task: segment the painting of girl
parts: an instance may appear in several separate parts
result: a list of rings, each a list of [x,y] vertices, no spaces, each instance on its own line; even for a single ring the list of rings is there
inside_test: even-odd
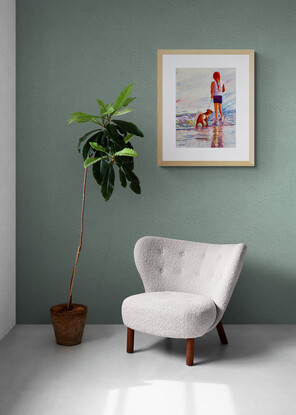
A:
[[[176,148],[183,148],[232,148],[236,147],[236,68],[176,68]]]
[[[224,116],[223,118],[222,105],[223,95],[222,95],[225,91],[225,86],[221,78],[220,72],[214,72],[213,77],[214,81],[211,82],[211,100],[213,100],[214,104],[216,123],[217,125],[218,123],[218,110],[219,112],[221,117],[221,121],[223,121]]]

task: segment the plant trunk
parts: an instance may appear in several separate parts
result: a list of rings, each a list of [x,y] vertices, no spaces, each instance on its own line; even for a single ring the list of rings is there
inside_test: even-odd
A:
[[[76,257],[72,274],[70,285],[69,300],[68,299],[67,311],[71,309],[72,307],[72,293],[76,269],[79,257],[81,251],[83,234],[83,221],[84,217],[85,197],[86,182],[87,174],[87,168],[85,168],[84,178],[83,189],[82,208],[81,215],[81,223],[80,242],[77,251]]]

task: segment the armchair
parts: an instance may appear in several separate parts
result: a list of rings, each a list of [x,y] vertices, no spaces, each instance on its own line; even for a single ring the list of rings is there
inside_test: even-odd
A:
[[[213,329],[217,329],[222,344],[228,344],[221,320],[229,302],[243,265],[246,249],[246,244],[212,244],[184,241],[165,238],[148,236],[142,238],[136,243],[134,253],[135,262],[145,289],[145,293],[130,296],[123,301],[122,308],[122,319],[127,328],[127,352],[132,353],[134,349],[134,330],[158,336],[187,339],[186,358],[186,364],[192,366],[194,357],[194,339],[202,336]]]

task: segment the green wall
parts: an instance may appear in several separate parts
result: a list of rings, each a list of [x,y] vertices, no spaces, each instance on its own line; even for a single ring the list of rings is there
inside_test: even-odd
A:
[[[80,216],[83,169],[81,156],[76,151],[77,139],[92,126],[66,125],[69,114],[74,111],[97,112],[96,97],[110,102],[124,86],[134,81],[135,113],[125,118],[136,122],[145,134],[145,138],[137,138],[134,143],[140,155],[136,162],[136,171],[141,180],[143,194],[139,196],[117,185],[110,201],[105,203],[92,176],[88,179],[85,219],[85,239],[77,271],[74,301],[89,305],[89,323],[121,323],[120,305],[124,297],[143,291],[133,260],[133,247],[138,238],[145,235],[155,235],[188,240],[221,243],[246,242],[248,250],[244,268],[225,318],[227,323],[296,323],[295,303],[296,281],[296,184],[295,98],[296,88],[295,20],[296,2],[269,0],[257,1],[231,0],[220,1],[172,0],[110,0],[106,2],[95,0],[17,0],[17,323],[49,323],[49,306],[65,301],[79,238]],[[157,109],[157,49],[255,49],[256,168],[224,167],[220,168],[174,167],[161,168],[156,166]]]

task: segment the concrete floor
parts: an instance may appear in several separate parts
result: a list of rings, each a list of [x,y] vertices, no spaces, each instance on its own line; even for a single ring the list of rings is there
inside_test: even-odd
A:
[[[51,326],[44,325],[16,326],[0,343],[0,415],[173,415],[296,415],[296,326],[272,325],[225,325],[229,346],[221,346],[217,333],[213,331],[195,342],[195,364],[192,368],[185,365],[185,341],[162,338],[136,333],[135,340],[135,353],[131,355],[125,353],[125,327],[118,325],[88,325],[85,330],[84,341],[80,346],[64,347],[55,344]]]

